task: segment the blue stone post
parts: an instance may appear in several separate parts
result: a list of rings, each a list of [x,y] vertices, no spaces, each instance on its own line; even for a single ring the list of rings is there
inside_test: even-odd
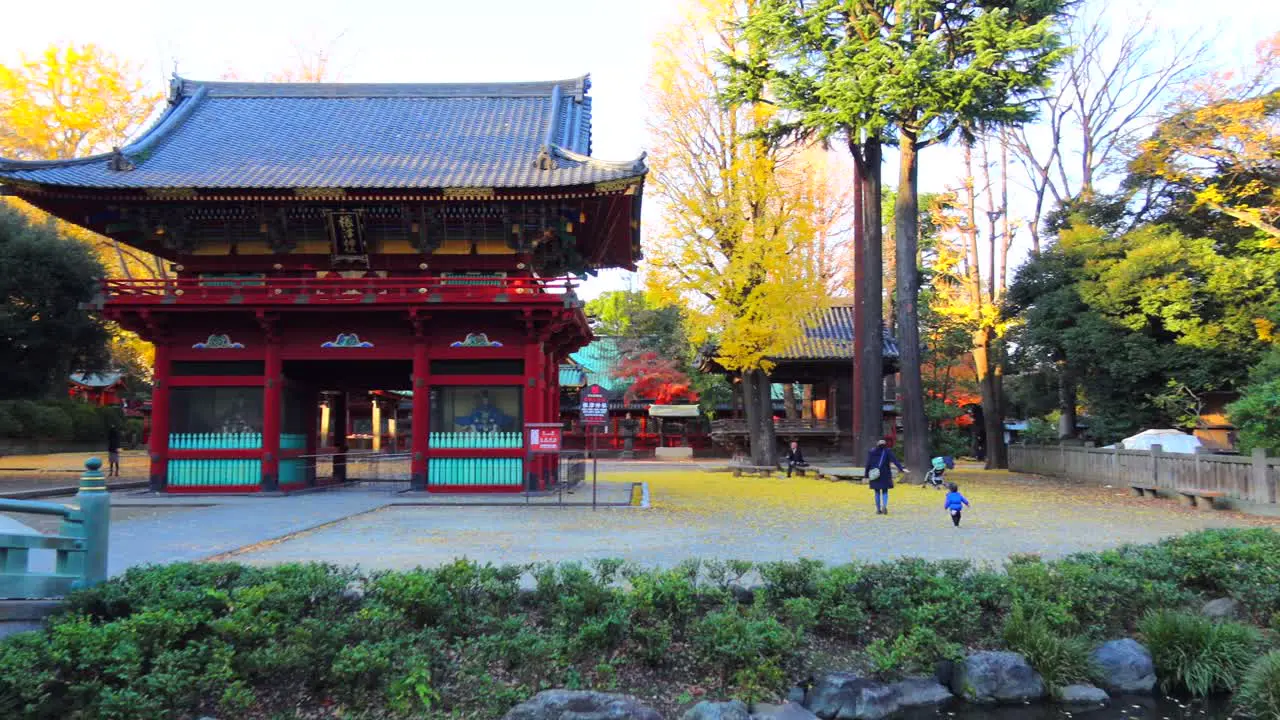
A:
[[[83,520],[86,548],[84,567],[83,586],[91,586],[105,581],[107,577],[108,542],[110,519],[110,499],[106,488],[104,475],[100,472],[101,460],[96,457],[91,457],[85,463],[86,470],[81,478],[79,490],[76,497]]]

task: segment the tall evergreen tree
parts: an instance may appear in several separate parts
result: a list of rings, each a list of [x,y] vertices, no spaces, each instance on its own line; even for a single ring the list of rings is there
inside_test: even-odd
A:
[[[1050,71],[1065,55],[1057,27],[1067,0],[761,0],[743,26],[752,54],[724,57],[732,76],[731,96],[773,102],[785,110],[773,129],[781,133],[846,137],[860,167],[875,176],[862,185],[866,208],[879,208],[879,139],[893,137],[901,155],[896,212],[897,312],[908,463],[922,470],[929,459],[921,379],[917,299],[919,288],[918,249],[918,152],[948,138],[956,129],[1020,123],[1033,118],[1036,92],[1046,85]],[[867,278],[863,287],[854,290],[862,298],[880,294],[879,278]],[[875,139],[873,157],[866,154],[865,138]],[[879,382],[879,378],[862,377],[862,383]]]
[[[0,204],[0,296],[6,300],[0,310],[0,367],[5,368],[5,381],[0,387],[1,396],[16,398],[36,398],[64,390],[68,374],[73,371],[97,371],[107,366],[107,334],[100,320],[79,307],[92,298],[104,271],[86,246],[59,234],[53,222],[35,223],[15,208]]]

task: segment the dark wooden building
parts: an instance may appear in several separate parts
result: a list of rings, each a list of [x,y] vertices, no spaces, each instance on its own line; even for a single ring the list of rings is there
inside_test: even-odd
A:
[[[804,446],[812,449],[837,451],[845,454],[852,453],[853,397],[853,328],[854,309],[851,300],[837,300],[807,321],[804,335],[783,352],[770,359],[775,363],[769,379],[775,386],[774,396],[785,395],[780,406],[775,398],[775,431],[780,442],[801,441]],[[735,410],[727,417],[719,417],[710,423],[713,442],[731,449],[746,447],[747,427],[741,408],[742,398],[735,396]],[[898,352],[896,341],[886,330],[882,338],[885,376],[897,372]],[[896,437],[896,409],[890,402],[883,407],[883,430],[886,437]],[[704,371],[729,374],[732,381],[737,379],[713,360],[714,351],[703,353],[700,364]],[[736,396],[741,385],[734,381]]]

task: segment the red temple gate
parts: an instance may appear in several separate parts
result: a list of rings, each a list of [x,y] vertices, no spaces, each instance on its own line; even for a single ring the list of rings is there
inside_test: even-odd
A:
[[[285,491],[315,485],[321,431],[333,436],[333,482],[345,480],[347,394],[385,389],[411,395],[411,487],[438,492],[515,491],[544,487],[556,469],[554,456],[526,457],[524,423],[557,422],[559,411],[558,365],[592,338],[571,278],[605,267],[633,268],[639,256],[639,215],[645,169],[643,161],[605,162],[590,158],[590,101],[586,77],[561,82],[472,85],[387,85],[204,83],[175,79],[166,114],[133,144],[108,155],[62,162],[0,161],[0,188],[53,214],[170,261],[163,278],[105,281],[95,309],[156,344],[150,444],[152,490],[171,492]]]

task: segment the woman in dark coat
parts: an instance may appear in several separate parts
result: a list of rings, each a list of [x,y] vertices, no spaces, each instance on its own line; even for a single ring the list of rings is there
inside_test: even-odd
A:
[[[888,446],[886,441],[881,439],[869,453],[865,472],[865,476],[869,478],[873,469],[878,470],[878,477],[869,480],[869,485],[874,491],[877,514],[887,514],[888,492],[894,486],[891,466],[895,466],[902,472],[907,472],[906,468],[902,465]]]

